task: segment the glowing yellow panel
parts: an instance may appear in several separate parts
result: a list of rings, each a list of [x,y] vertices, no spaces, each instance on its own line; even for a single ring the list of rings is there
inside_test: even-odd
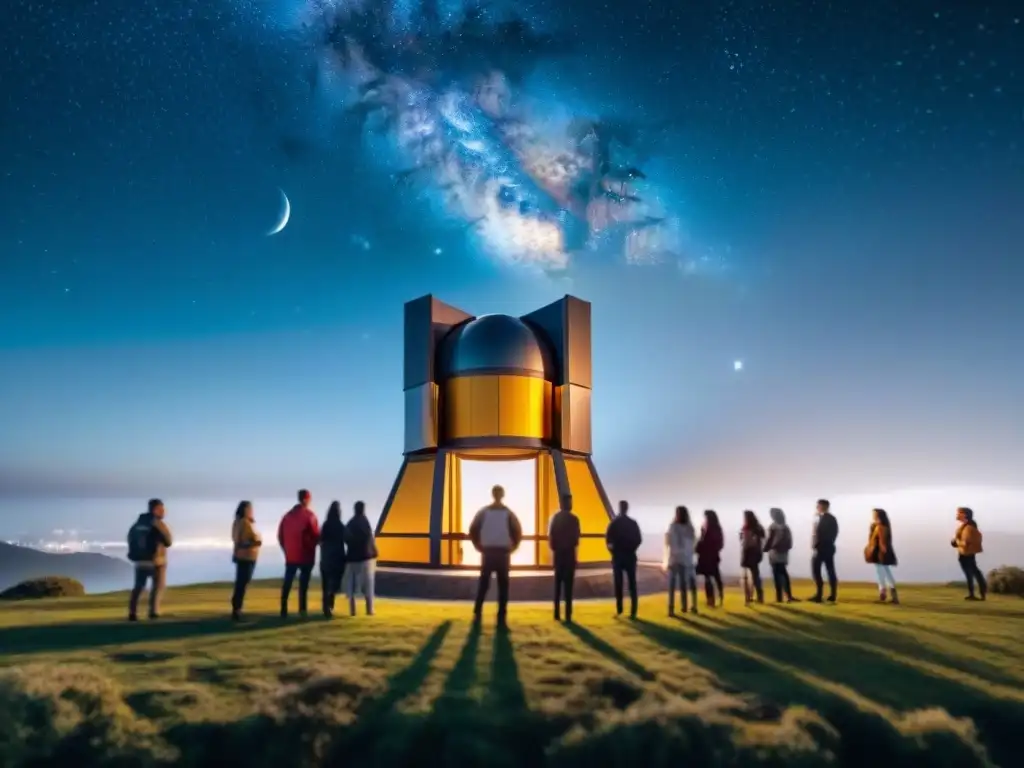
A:
[[[605,562],[610,562],[610,556],[606,544],[604,537],[600,538],[582,538],[578,550],[578,562],[584,563]]]
[[[472,410],[471,405],[471,380],[467,376],[447,381],[444,385],[443,397],[441,405],[443,410],[444,430],[445,435],[450,439],[468,435],[471,429]]]
[[[543,453],[536,458],[537,469],[536,473],[537,515],[537,532],[546,537],[549,527],[551,518],[558,510],[560,503],[551,454]],[[547,539],[541,541],[538,553],[538,565],[552,565],[552,558]]]
[[[429,534],[429,519],[434,470],[436,458],[432,456],[426,459],[407,462],[398,488],[391,505],[387,511],[381,533],[421,533],[425,535]]]
[[[586,460],[578,458],[566,456],[565,461],[568,481],[573,500],[573,508],[580,520],[581,533],[605,533],[610,519],[597,487],[595,479]],[[581,545],[581,559],[583,550]]]
[[[470,382],[471,392],[470,402],[471,410],[471,416],[469,430],[466,436],[493,436],[499,434],[499,414],[500,410],[499,391],[499,376],[474,376],[465,378]]]
[[[531,394],[530,383],[536,380],[527,377],[503,375],[497,377],[499,388],[499,434],[506,436],[541,436],[535,412],[531,410]]]
[[[429,564],[430,544],[428,537],[418,538],[387,538],[380,535],[376,540],[379,560],[387,562],[422,564]]]

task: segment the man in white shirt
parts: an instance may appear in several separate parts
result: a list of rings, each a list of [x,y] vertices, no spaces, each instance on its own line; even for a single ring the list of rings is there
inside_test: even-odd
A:
[[[503,629],[506,625],[507,605],[509,596],[510,556],[518,547],[522,538],[521,526],[515,514],[503,504],[504,489],[497,484],[492,490],[492,503],[478,511],[471,524],[469,534],[474,547],[482,554],[479,585],[474,608],[474,621],[480,623],[482,612],[482,607],[487,595],[492,574],[496,575],[498,586],[498,626]]]

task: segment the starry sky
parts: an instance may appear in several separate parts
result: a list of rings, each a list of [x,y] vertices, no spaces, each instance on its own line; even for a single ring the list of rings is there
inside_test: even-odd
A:
[[[654,507],[693,499],[750,499],[766,507],[780,496],[823,496],[951,486],[1024,491],[1024,301],[1024,8],[1013,3],[905,2],[596,2],[569,0],[517,5],[527,32],[497,38],[506,9],[489,5],[481,21],[457,3],[182,0],[13,0],[0,31],[0,533],[24,527],[22,499],[53,500],[46,525],[80,523],[78,500],[289,498],[297,487],[381,506],[400,463],[402,442],[402,303],[427,292],[471,312],[524,314],[569,292],[593,302],[595,459],[612,497]],[[282,189],[291,201],[291,218],[282,233],[267,237],[280,213]],[[642,168],[642,180],[610,183],[616,172]],[[609,135],[618,142],[609,156],[593,148]]]

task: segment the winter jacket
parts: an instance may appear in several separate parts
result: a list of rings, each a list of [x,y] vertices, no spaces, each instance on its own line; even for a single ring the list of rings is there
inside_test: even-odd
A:
[[[234,562],[255,562],[258,557],[262,541],[252,522],[246,517],[235,519],[232,526],[233,558]]]
[[[378,554],[371,525],[365,515],[356,515],[349,520],[345,527],[345,537],[346,551],[345,558],[347,563],[360,563],[376,559]]]
[[[663,565],[669,569],[680,567],[692,568],[694,560],[695,540],[695,532],[692,524],[681,524],[674,521],[669,527],[665,535],[665,551]]]
[[[785,522],[774,522],[770,524],[764,546],[764,551],[768,553],[769,563],[783,565],[788,564],[788,555],[793,543],[791,530]]]
[[[763,558],[763,547],[765,539],[765,534],[764,529],[759,526],[755,528],[749,528],[745,525],[741,531],[740,539],[741,543],[741,568],[752,568],[760,564]]]
[[[720,557],[724,544],[721,528],[710,529],[705,525],[702,529],[700,538],[696,545],[697,562],[696,569],[698,574],[705,575],[711,575],[717,572],[720,564]]]
[[[960,525],[956,532],[952,543],[957,549],[961,556],[973,556],[979,554],[983,551],[982,544],[982,534],[973,520]]]
[[[339,517],[329,517],[325,521],[320,532],[320,565],[322,570],[332,573],[340,573],[344,571],[346,560],[346,552],[345,539],[346,527]]]
[[[561,559],[570,558],[575,559],[581,536],[581,529],[579,519],[574,513],[568,510],[560,510],[551,518],[548,535],[550,548],[555,557]]]
[[[491,504],[478,511],[471,523],[469,534],[474,547],[480,552],[491,549],[515,551],[521,543],[522,537],[521,527],[518,519],[512,511],[503,505],[499,504]]]
[[[637,551],[642,543],[642,534],[636,521],[624,514],[620,514],[611,521],[606,531],[606,544],[614,563],[629,565],[637,562]]]
[[[169,526],[161,519],[147,512],[140,515],[138,522],[148,522],[152,529],[152,536],[153,556],[151,560],[134,562],[135,567],[166,566],[167,562],[167,555],[166,550],[172,545],[172,536]]]
[[[890,527],[872,522],[869,532],[869,539],[864,551],[865,559],[867,563],[893,566],[897,565],[897,559],[892,543],[892,533]]]
[[[812,550],[817,556],[826,557],[835,555],[836,549],[836,542],[838,535],[838,523],[835,517],[829,512],[823,512],[816,520],[812,537]]]
[[[316,558],[316,550],[319,539],[319,524],[314,513],[303,505],[298,504],[282,517],[278,531],[278,540],[281,547],[284,552],[286,564],[293,565],[314,565]]]

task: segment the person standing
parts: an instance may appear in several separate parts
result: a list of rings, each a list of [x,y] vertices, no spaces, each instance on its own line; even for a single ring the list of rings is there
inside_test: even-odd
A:
[[[497,623],[499,628],[507,628],[507,607],[509,596],[510,562],[511,555],[521,543],[522,533],[519,519],[503,502],[505,491],[499,484],[492,487],[492,502],[478,511],[471,523],[469,534],[471,541],[481,556],[481,567],[477,594],[474,606],[474,622],[479,623],[482,618],[482,609],[489,587],[492,574],[496,576],[498,592],[498,610]]]
[[[979,599],[975,594],[975,582],[979,590],[981,600],[985,600],[987,595],[987,584],[984,576],[976,561],[977,555],[982,553],[982,535],[975,520],[973,510],[966,507],[959,507],[957,511],[956,518],[959,524],[951,543],[958,552],[959,563],[966,578],[969,593],[965,600],[975,600]]]
[[[688,594],[692,595],[691,613],[697,614],[697,595],[696,574],[694,569],[695,531],[691,522],[688,509],[684,506],[678,506],[675,511],[675,516],[665,535],[665,556],[664,563],[669,575],[668,616],[675,617],[675,593],[677,584],[680,592],[682,613],[686,613],[688,609]]]
[[[899,604],[895,580],[891,568],[897,565],[897,559],[893,546],[892,531],[889,519],[885,510],[877,508],[872,511],[873,519],[869,531],[869,539],[864,551],[866,562],[875,566],[879,590],[879,602],[887,602],[887,586],[890,590],[892,604]]]
[[[786,522],[783,510],[773,507],[770,511],[771,522],[765,544],[765,550],[768,554],[776,595],[776,602],[782,602],[784,597],[787,603],[792,603],[796,601],[792,594],[790,578],[788,572],[788,556],[793,544],[792,533]]]
[[[696,546],[697,561],[696,572],[704,577],[705,594],[708,607],[716,607],[715,587],[717,587],[717,603],[720,607],[724,601],[724,592],[723,583],[720,571],[720,562],[721,552],[724,546],[724,535],[717,514],[714,510],[706,510],[700,536]]]
[[[345,584],[351,617],[356,615],[355,595],[360,592],[364,597],[367,615],[372,616],[374,612],[375,562],[378,555],[372,527],[365,514],[365,505],[362,500],[354,503],[354,514],[345,527],[345,543],[347,551],[345,555]]]
[[[549,528],[548,539],[552,554],[554,570],[554,620],[560,621],[560,604],[563,591],[565,600],[565,616],[567,622],[572,623],[573,592],[574,578],[577,562],[577,554],[581,531],[579,519],[572,511],[572,495],[566,494],[561,497],[561,509],[552,517]]]
[[[159,499],[149,499],[146,513],[141,514],[129,530],[127,539],[128,547],[128,559],[135,565],[135,578],[129,601],[129,621],[137,621],[137,606],[142,593],[149,583],[149,619],[154,620],[159,618],[161,598],[166,585],[167,549],[172,545],[172,536],[169,526],[164,522],[165,512],[164,503]]]
[[[345,536],[345,526],[341,519],[341,504],[335,500],[330,505],[320,532],[320,566],[322,597],[322,608],[324,617],[332,618],[337,593],[341,591],[342,581],[346,565]]]
[[[231,602],[232,619],[236,621],[240,620],[246,592],[253,575],[262,541],[254,525],[254,511],[250,501],[241,501],[236,509],[232,529],[233,553],[233,561],[235,565],[235,579]]]
[[[759,567],[763,557],[765,538],[765,531],[752,510],[744,510],[744,523],[740,533],[741,551],[741,566],[745,572],[744,577],[745,601],[748,606],[754,596],[759,604],[764,602],[763,587]],[[748,571],[752,582],[753,594],[745,576]]]
[[[611,555],[617,615],[621,616],[623,612],[623,583],[624,577],[628,582],[631,604],[630,617],[635,619],[638,613],[637,574],[637,552],[642,543],[642,535],[638,524],[628,515],[629,503],[622,499],[619,503],[619,513],[609,524],[606,531],[606,545]]]
[[[285,559],[285,572],[281,590],[280,613],[282,618],[287,618],[290,592],[297,574],[299,579],[298,590],[299,612],[302,617],[307,616],[307,607],[308,589],[316,556],[316,550],[319,539],[319,526],[316,516],[311,508],[312,499],[309,491],[304,489],[298,492],[297,497],[298,503],[282,517],[278,531],[278,541],[284,553]]]
[[[816,591],[810,602],[821,603],[823,598],[823,588],[822,567],[827,571],[830,591],[827,599],[829,603],[836,603],[838,582],[835,565],[836,543],[839,531],[837,519],[830,513],[830,502],[825,499],[819,499],[816,506],[816,516],[812,538],[812,558],[811,567]]]

